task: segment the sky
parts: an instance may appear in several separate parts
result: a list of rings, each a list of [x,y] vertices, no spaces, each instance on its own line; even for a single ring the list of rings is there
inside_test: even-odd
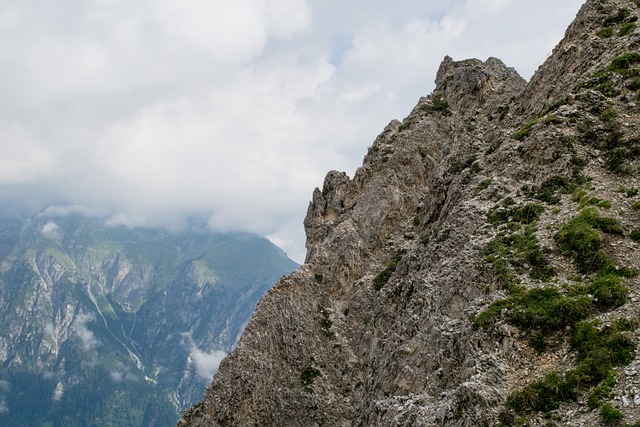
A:
[[[449,1],[383,0],[5,0],[0,3],[0,211],[5,214],[43,211],[90,213],[127,226],[160,226],[178,230],[192,218],[202,219],[215,231],[250,231],[269,238],[300,263],[305,257],[303,221],[314,187],[321,187],[326,173],[334,168],[352,176],[375,138],[392,119],[404,119],[419,99],[433,91],[436,71],[445,54],[456,59],[498,57],[528,80],[562,37],[584,0],[453,0]]]

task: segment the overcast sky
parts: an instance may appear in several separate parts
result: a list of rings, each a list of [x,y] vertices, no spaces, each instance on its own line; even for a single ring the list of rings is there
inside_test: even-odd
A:
[[[352,176],[375,137],[391,119],[403,119],[421,97],[431,92],[439,63],[446,54],[456,59],[498,57],[528,80],[558,42],[584,0],[453,0],[449,1],[379,0],[3,0],[0,5],[0,202],[3,210],[41,210],[53,204],[109,217],[114,223],[179,227],[190,214],[206,219],[214,230],[247,230],[266,236],[299,262],[304,260],[304,233],[302,223],[314,187],[321,187],[325,173],[334,168]]]

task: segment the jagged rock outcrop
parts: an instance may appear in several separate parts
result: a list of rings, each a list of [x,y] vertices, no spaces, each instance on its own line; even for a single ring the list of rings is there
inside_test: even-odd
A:
[[[327,175],[322,190],[316,188],[305,221],[308,254],[304,266],[278,283],[259,304],[236,349],[223,361],[201,403],[185,412],[178,426],[438,426],[527,425],[596,425],[619,415],[630,421],[640,420],[640,362],[631,349],[611,366],[610,376],[618,379],[615,386],[577,367],[587,358],[576,342],[575,333],[583,319],[599,319],[603,326],[620,317],[637,323],[640,283],[634,271],[640,269],[639,125],[637,93],[640,86],[640,35],[635,23],[640,14],[636,1],[588,0],[556,49],[528,83],[497,59],[454,61],[447,56],[438,70],[435,92],[421,100],[404,122],[392,121],[376,139],[353,178],[334,170]],[[558,384],[574,387],[541,410],[533,390],[521,405],[519,391],[551,372],[557,372]],[[526,305],[541,290],[557,299],[560,319],[540,308],[532,318]],[[566,241],[572,225],[593,238],[594,252],[579,252]],[[620,332],[621,348],[639,342],[631,326]],[[586,404],[594,385],[608,387],[608,393]],[[600,268],[583,260],[589,254],[599,257]],[[568,301],[587,307],[570,318],[577,306],[564,306]],[[611,288],[597,288],[605,276]],[[610,299],[616,288],[621,298]]]

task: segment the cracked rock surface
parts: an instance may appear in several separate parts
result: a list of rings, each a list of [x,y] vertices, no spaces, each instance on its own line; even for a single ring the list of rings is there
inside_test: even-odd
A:
[[[549,372],[570,370],[577,356],[562,331],[549,337],[546,351],[532,349],[526,331],[507,322],[507,312],[489,328],[475,328],[471,318],[508,294],[486,258],[486,246],[500,234],[514,231],[507,225],[492,225],[487,214],[509,198],[518,206],[534,203],[544,208],[534,223],[537,242],[554,275],[543,280],[532,277],[528,263],[509,266],[522,288],[562,287],[582,279],[574,261],[559,249],[555,235],[586,206],[621,223],[623,234],[600,233],[604,250],[617,266],[640,270],[640,242],[630,237],[640,226],[640,195],[640,137],[637,94],[640,60],[630,59],[627,70],[615,71],[612,65],[619,56],[639,51],[640,29],[624,34],[622,27],[640,17],[636,2],[619,0],[587,0],[556,49],[528,83],[497,58],[456,61],[446,56],[439,69],[433,94],[422,98],[404,121],[393,120],[374,141],[353,179],[338,171],[328,172],[322,189],[315,189],[304,223],[307,235],[307,259],[300,269],[283,279],[262,299],[236,348],[222,363],[201,403],[186,411],[178,426],[465,426],[492,425],[599,425],[602,421],[599,411],[586,405],[586,392],[547,413],[514,414],[506,405],[509,395]],[[629,365],[616,368],[617,382],[608,401],[631,423],[640,419],[640,360],[636,357]],[[626,302],[612,310],[591,313],[605,323],[621,316],[639,319],[640,282],[637,276],[624,279],[630,293]],[[548,199],[543,191],[554,182],[565,182],[563,189],[553,188]],[[612,35],[603,38],[600,29],[612,26]],[[639,333],[629,332],[637,344]]]

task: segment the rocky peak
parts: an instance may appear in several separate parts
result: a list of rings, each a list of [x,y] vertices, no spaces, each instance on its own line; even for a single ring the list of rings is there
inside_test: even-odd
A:
[[[305,220],[308,253],[305,266],[281,281],[263,298],[237,347],[222,364],[200,405],[185,413],[180,425],[204,426],[278,425],[283,426],[448,426],[517,425],[525,420],[532,426],[543,426],[552,418],[562,425],[596,425],[617,416],[638,422],[640,407],[628,403],[640,390],[640,360],[634,355],[640,336],[633,326],[639,315],[640,281],[635,273],[640,267],[640,119],[636,102],[640,73],[639,34],[635,22],[640,14],[635,1],[588,0],[562,41],[528,84],[498,59],[455,61],[447,56],[439,67],[434,93],[423,98],[403,121],[391,121],[373,143],[353,178],[332,170],[321,188],[315,190]],[[599,360],[600,375],[583,362],[597,356],[579,345],[584,329],[614,337],[624,350],[617,361]],[[590,236],[593,251],[583,256],[578,236]],[[586,267],[583,257],[599,261]]]
[[[440,66],[436,78],[436,88],[432,96],[432,101],[440,98],[446,100],[452,110],[463,116],[472,118],[480,112],[502,104],[507,104],[526,87],[526,82],[517,72],[514,68],[508,67],[500,60],[492,57],[483,62],[477,59],[471,59],[459,61],[455,61],[447,55]]]
[[[576,18],[568,28],[563,39],[554,49],[552,53],[536,72],[519,102],[523,114],[536,114],[571,93],[576,84],[589,79],[594,73],[607,67],[615,57],[639,48],[638,40],[634,31],[628,32],[636,23],[638,10],[637,2],[626,0],[609,0],[605,1],[587,1],[580,10]]]

